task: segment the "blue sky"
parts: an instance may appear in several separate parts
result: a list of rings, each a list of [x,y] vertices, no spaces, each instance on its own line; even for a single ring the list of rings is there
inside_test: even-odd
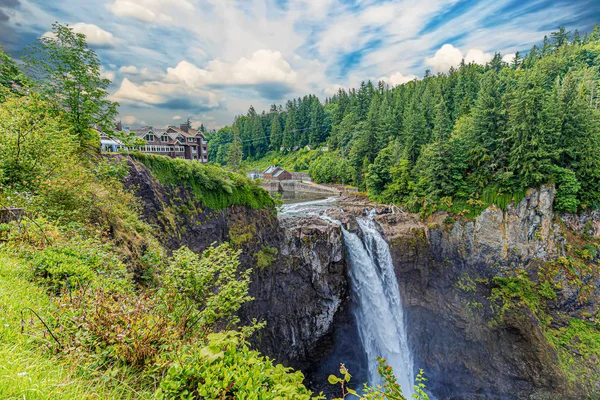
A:
[[[464,59],[485,64],[497,50],[508,58],[517,51],[525,51],[559,25],[588,32],[600,18],[600,0],[592,0],[231,0],[0,0],[0,44],[17,57],[22,48],[47,32],[54,21],[68,23],[75,31],[87,34],[88,41],[101,57],[104,75],[112,80],[111,97],[120,103],[120,117],[126,124],[164,126],[190,119],[195,123],[217,128],[230,123],[236,114],[245,113],[251,103],[258,110],[267,109],[270,103],[283,103],[288,98],[314,93],[323,99],[341,87],[355,87],[364,79],[383,80],[393,85],[422,76],[425,70],[444,72]]]

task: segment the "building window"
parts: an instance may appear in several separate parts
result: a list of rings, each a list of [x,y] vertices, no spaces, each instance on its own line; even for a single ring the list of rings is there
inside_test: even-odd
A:
[[[168,142],[169,140],[169,136],[165,135],[164,134],[161,138],[161,141],[164,142]]]
[[[152,134],[148,134],[145,136],[145,140],[149,142],[154,141],[154,135]]]
[[[196,140],[194,138],[188,138],[187,141],[192,143]]]

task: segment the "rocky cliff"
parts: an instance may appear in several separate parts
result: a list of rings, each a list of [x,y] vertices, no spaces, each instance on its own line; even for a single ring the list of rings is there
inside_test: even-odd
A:
[[[493,206],[474,219],[458,218],[441,212],[426,218],[378,206],[377,222],[390,247],[404,303],[409,335],[416,367],[424,369],[428,378],[427,387],[438,399],[566,399],[593,397],[600,393],[600,357],[598,252],[588,244],[600,237],[600,215],[596,213],[555,216],[552,210],[554,190],[551,186],[529,192],[522,201],[503,210]],[[130,170],[125,183],[140,197],[143,217],[156,227],[156,235],[170,250],[185,245],[198,253],[215,242],[229,241],[242,251],[242,263],[254,267],[250,291],[255,300],[244,307],[240,315],[246,323],[254,317],[268,324],[254,339],[258,349],[285,364],[305,371],[311,388],[327,390],[326,375],[335,371],[340,362],[363,365],[374,360],[363,360],[353,316],[341,228],[317,217],[277,217],[272,209],[259,210],[238,206],[217,211],[204,208],[185,187],[166,187],[158,183],[145,167],[128,159]],[[341,205],[328,212],[350,229],[356,229],[355,218],[374,206],[362,199],[359,206]],[[359,381],[364,371],[354,369],[355,380]]]
[[[428,387],[436,397],[446,399],[544,399],[581,398],[594,393],[594,373],[593,361],[582,369],[592,373],[583,377],[569,377],[561,349],[551,344],[573,317],[579,320],[599,308],[596,300],[600,295],[596,273],[591,269],[580,273],[576,280],[563,264],[567,261],[566,229],[552,211],[554,192],[552,186],[530,191],[518,205],[510,205],[503,211],[493,205],[474,220],[453,220],[443,213],[436,214],[424,221],[412,214],[384,214],[377,218],[381,228],[390,245],[403,298],[416,367],[423,368],[429,378]],[[591,282],[588,295],[581,297],[582,281]],[[585,391],[576,379],[589,380]],[[575,355],[574,364],[588,363]],[[575,224],[576,216],[564,216]]]
[[[169,187],[161,185],[143,165],[126,158],[129,168],[124,184],[139,197],[143,218],[156,228],[155,234],[167,249],[174,250],[184,245],[196,252],[201,252],[212,244],[228,241],[241,251],[241,263],[254,268],[249,293],[256,299],[243,307],[240,316],[243,322],[250,322],[255,318],[268,324],[253,339],[258,350],[289,366],[306,369],[319,364],[331,352],[335,323],[347,308],[348,290],[341,232],[338,226],[317,218],[278,218],[274,209],[255,210],[241,205],[221,210],[212,210],[203,206],[186,187]]]

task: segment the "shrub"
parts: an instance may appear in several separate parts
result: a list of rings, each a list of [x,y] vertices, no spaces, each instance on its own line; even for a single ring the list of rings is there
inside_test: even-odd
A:
[[[378,369],[377,370],[384,384],[371,387],[364,383],[363,395],[359,395],[356,391],[347,386],[351,379],[351,376],[344,364],[341,364],[340,369],[341,378],[331,374],[328,378],[329,383],[333,385],[340,384],[341,393],[341,397],[333,400],[343,400],[350,396],[353,396],[362,400],[390,399],[397,400],[408,400],[403,394],[402,389],[398,383],[393,371],[392,367],[388,365],[385,358],[377,356]],[[429,396],[424,392],[426,379],[422,368],[415,379],[415,385],[413,386],[415,393],[410,398],[417,400],[429,400]]]
[[[74,289],[91,282],[94,277],[94,272],[85,261],[70,249],[58,248],[48,248],[34,256],[33,267],[34,276],[43,281],[53,292],[60,292],[63,288]]]
[[[236,332],[227,332],[208,335],[207,345],[194,344],[186,347],[178,354],[161,383],[156,395],[157,399],[169,399],[173,398],[190,399],[259,399],[263,400],[276,399],[323,399],[322,395],[313,397],[311,392],[302,384],[304,377],[301,372],[292,372],[292,369],[273,364],[272,360],[249,348],[242,335]]]
[[[38,190],[40,184],[66,171],[73,160],[77,146],[76,138],[69,133],[61,124],[60,119],[49,110],[49,105],[36,94],[24,97],[9,97],[0,108],[0,185],[6,185],[20,189],[34,192]]]
[[[186,248],[182,248],[174,253],[172,261],[166,269],[163,281],[165,293],[171,297],[173,303],[177,304],[176,318],[180,318],[180,323],[185,331],[195,326],[200,327],[204,330],[228,328],[234,327],[238,320],[236,313],[242,304],[253,299],[247,293],[250,280],[250,269],[238,273],[240,264],[238,259],[240,252],[234,251],[228,243],[215,247],[211,247],[204,251],[201,257]]]
[[[256,209],[270,208],[274,206],[274,202],[269,193],[253,182],[241,175],[226,171],[221,167],[213,165],[204,165],[199,162],[174,159],[168,157],[134,152],[131,156],[142,163],[151,170],[153,174],[162,184],[177,187],[182,186],[192,190],[197,200],[207,207],[216,210],[224,209],[233,205],[244,205]]]
[[[106,289],[122,289],[129,286],[129,278],[125,266],[114,253],[111,246],[92,240],[82,240],[74,239],[69,242],[59,242],[34,254],[32,261],[33,276],[49,287],[51,291],[58,293],[63,290],[72,290],[92,284],[105,286]]]
[[[348,184],[352,183],[355,173],[354,169],[347,160],[333,154],[327,153],[311,163],[309,170],[309,174],[314,181],[318,183],[340,183],[343,181]]]

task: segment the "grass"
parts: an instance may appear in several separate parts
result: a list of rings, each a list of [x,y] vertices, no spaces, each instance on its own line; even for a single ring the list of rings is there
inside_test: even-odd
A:
[[[168,157],[138,153],[129,154],[150,169],[153,175],[164,185],[176,187],[183,186],[191,190],[194,194],[195,198],[205,206],[214,210],[219,210],[236,205],[242,205],[255,209],[274,208],[274,201],[268,192],[242,175],[227,171],[221,167],[210,165],[204,165],[198,162],[188,161],[181,159],[172,159]]]
[[[42,331],[41,325],[33,313],[25,311],[25,334],[21,333],[21,312],[29,308],[33,309],[43,318],[53,309],[54,305],[44,289],[29,281],[29,272],[25,263],[7,256],[0,251],[0,399],[82,399],[149,398],[145,394],[133,392],[126,384],[115,383],[107,374],[94,378],[82,374],[82,369],[68,364],[68,359],[52,354],[42,345],[43,340],[53,340],[48,337],[44,339],[27,335],[33,332],[31,324],[35,324],[37,334]],[[95,371],[86,371],[91,375]]]

